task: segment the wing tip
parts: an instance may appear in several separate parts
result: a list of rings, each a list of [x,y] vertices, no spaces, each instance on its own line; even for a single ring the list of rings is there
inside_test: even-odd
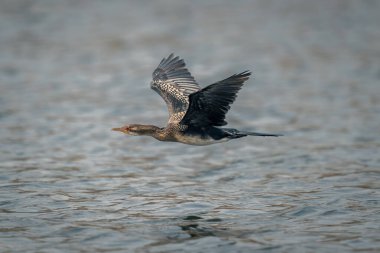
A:
[[[246,80],[250,79],[249,78],[252,74],[253,73],[249,70],[246,70],[242,72],[237,74],[234,74],[234,77],[236,77]]]
[[[158,67],[159,68],[163,69],[180,68],[185,67],[185,63],[183,59],[178,56],[174,56],[176,55],[173,53],[172,53],[167,57],[162,59]]]

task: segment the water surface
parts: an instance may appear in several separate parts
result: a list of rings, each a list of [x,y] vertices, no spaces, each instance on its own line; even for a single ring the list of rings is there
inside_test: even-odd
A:
[[[0,213],[0,247],[2,252],[119,252],[269,252],[375,252],[380,250],[379,193],[380,58],[379,5],[377,1],[195,1],[189,2],[169,1],[3,1],[0,5]],[[162,143],[148,137],[126,137],[109,129],[128,123],[149,123],[163,126],[167,118],[166,107],[161,98],[149,89],[150,74],[160,60],[172,52],[184,57],[191,72],[203,86],[245,69],[252,69],[254,77],[247,82],[228,115],[229,126],[241,129],[285,133],[282,138],[246,138],[207,147],[197,147],[174,143]]]

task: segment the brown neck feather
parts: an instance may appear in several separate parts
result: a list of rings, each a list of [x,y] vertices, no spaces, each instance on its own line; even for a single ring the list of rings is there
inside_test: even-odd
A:
[[[156,126],[152,125],[145,125],[135,124],[129,126],[130,130],[130,134],[135,135],[142,135],[151,136],[161,141],[174,141],[173,137],[170,130],[169,132],[167,128],[160,128]]]
[[[139,135],[143,135],[154,136],[161,131],[161,128],[158,127],[153,125],[138,125],[138,128],[134,131]]]

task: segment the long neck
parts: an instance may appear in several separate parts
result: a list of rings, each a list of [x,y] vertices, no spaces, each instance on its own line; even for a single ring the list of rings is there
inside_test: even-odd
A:
[[[163,133],[162,129],[156,126],[152,125],[138,125],[138,135],[144,135],[151,136],[159,140]]]

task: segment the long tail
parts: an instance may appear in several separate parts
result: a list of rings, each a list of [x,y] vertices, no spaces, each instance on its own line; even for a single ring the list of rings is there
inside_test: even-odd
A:
[[[239,131],[239,133],[248,135],[252,136],[256,136],[271,137],[277,137],[282,136],[284,135],[278,134],[273,134],[263,133],[253,132]]]
[[[256,132],[242,131],[236,129],[232,129],[224,128],[223,129],[228,135],[228,137],[232,139],[239,138],[247,136],[253,136],[270,137],[276,137],[283,136],[280,134],[276,134],[260,133]]]

